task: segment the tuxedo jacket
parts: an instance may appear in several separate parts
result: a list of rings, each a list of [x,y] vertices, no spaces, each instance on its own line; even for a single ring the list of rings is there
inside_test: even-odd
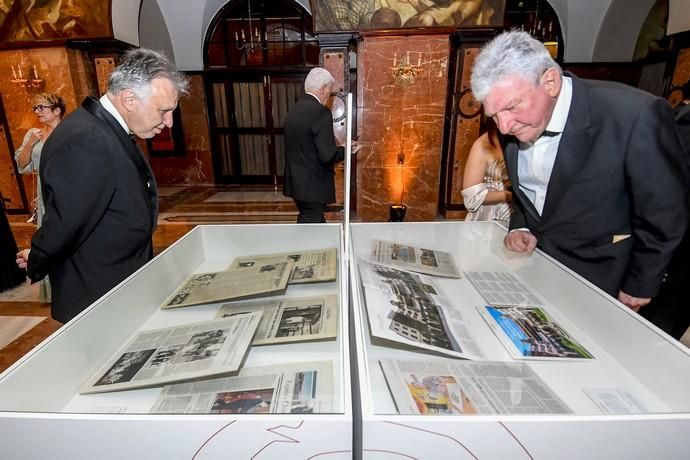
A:
[[[323,105],[313,96],[305,94],[293,107],[287,114],[284,124],[285,160],[284,185],[283,190],[285,195],[300,201],[323,203],[335,203],[334,164],[344,159],[344,147],[337,147],[334,135],[331,111]]]
[[[510,222],[510,229],[527,228],[537,237],[539,248],[616,298],[620,289],[635,297],[652,297],[657,293],[665,269],[683,235],[688,219],[688,170],[670,107],[665,100],[622,84],[581,79],[566,73],[573,81],[572,102],[547,189],[543,211],[541,217],[530,201],[519,189],[520,181],[517,172],[519,142],[510,136],[503,138],[505,160],[513,186],[515,211]]]
[[[42,182],[46,213],[42,225],[33,236],[27,271],[33,282],[49,275],[52,286],[52,317],[61,322],[66,322],[152,258],[152,233],[156,226],[158,197],[155,181],[151,170],[142,153],[115,119],[93,98],[86,98],[81,107],[68,116],[54,131],[43,147],[39,172]]]

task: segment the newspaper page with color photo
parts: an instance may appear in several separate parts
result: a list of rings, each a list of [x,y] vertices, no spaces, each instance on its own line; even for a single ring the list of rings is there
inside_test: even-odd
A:
[[[481,359],[482,355],[460,311],[452,306],[451,302],[439,295],[438,289],[430,277],[382,265],[376,264],[360,259],[358,265],[364,290],[365,302],[371,332],[373,336],[406,345],[442,353],[447,355],[469,359]]]
[[[489,361],[436,361],[380,360],[380,364],[397,408],[400,414],[443,415],[500,414],[568,414],[573,412],[565,404],[526,363],[493,362]]]
[[[317,413],[332,413],[334,409],[333,394],[333,375],[332,362],[318,362],[278,365],[267,367],[243,368],[237,376],[196,381],[165,386],[149,413],[182,414],[196,413],[201,414],[239,414],[280,413],[296,414]]]
[[[454,278],[460,278],[461,276],[455,264],[452,254],[445,252],[436,250],[420,248],[386,241],[374,240],[372,244],[371,258],[374,262],[395,267],[401,269],[413,271],[430,275]]]
[[[216,317],[221,318],[256,311],[262,312],[262,317],[253,340],[253,345],[266,345],[282,343],[316,340],[334,339],[337,334],[338,302],[335,295],[298,298],[270,299],[258,301],[224,304]]]
[[[288,259],[294,261],[295,264],[291,275],[288,284],[296,284],[335,281],[337,272],[337,252],[335,248],[326,249],[298,251],[287,253],[237,257],[232,262],[229,269],[249,268],[261,263],[268,261]]]
[[[478,307],[479,312],[497,337],[514,359],[593,359],[594,357],[579,341],[575,339],[548,315],[544,309],[539,307],[495,306]]]
[[[234,372],[238,370],[247,351],[260,320],[261,312],[255,312],[230,317],[172,327],[139,332],[119,351],[89,380],[80,393],[84,394],[114,391],[167,384],[173,382]]]
[[[182,307],[231,300],[236,300],[260,297],[265,297],[284,294],[294,264],[292,260],[275,261],[258,263],[251,267],[247,268],[196,274],[191,275],[162,305],[162,309]]]

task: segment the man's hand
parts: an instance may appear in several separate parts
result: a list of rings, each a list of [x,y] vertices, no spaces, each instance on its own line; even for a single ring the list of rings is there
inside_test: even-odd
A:
[[[30,249],[24,249],[16,254],[16,262],[19,268],[26,270],[28,262],[29,252],[30,254]]]
[[[632,310],[638,312],[640,308],[645,306],[651,302],[651,298],[639,298],[631,296],[622,291],[619,291],[618,300]]]
[[[517,230],[507,234],[504,239],[504,243],[507,249],[517,252],[532,252],[536,247],[537,243],[537,239],[531,232],[524,230]]]

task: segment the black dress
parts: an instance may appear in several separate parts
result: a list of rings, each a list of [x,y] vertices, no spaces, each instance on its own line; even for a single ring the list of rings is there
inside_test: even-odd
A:
[[[23,283],[26,279],[26,273],[16,265],[16,254],[18,250],[6,213],[4,202],[0,193],[0,207],[2,211],[0,214],[0,292],[11,288]]]

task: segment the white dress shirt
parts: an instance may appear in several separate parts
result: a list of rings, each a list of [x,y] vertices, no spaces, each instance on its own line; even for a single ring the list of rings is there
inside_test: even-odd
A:
[[[545,130],[550,135],[542,135],[532,143],[528,142],[520,143],[518,154],[518,168],[519,188],[533,204],[541,216],[544,206],[546,193],[558,150],[559,143],[567,120],[572,98],[572,80],[568,77],[562,76],[562,87],[555,106],[554,111]]]

